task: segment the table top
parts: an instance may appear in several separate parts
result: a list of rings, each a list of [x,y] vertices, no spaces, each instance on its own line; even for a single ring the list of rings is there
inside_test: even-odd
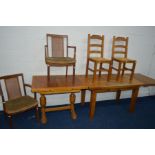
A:
[[[107,75],[103,75],[99,77],[94,81],[93,82],[93,77],[94,76],[90,75],[87,77],[84,75],[76,75],[74,78],[72,75],[68,75],[67,77],[64,75],[59,75],[51,76],[49,80],[46,75],[37,75],[33,76],[32,83],[32,92],[42,93],[43,94],[58,93],[77,92],[83,89],[102,89],[109,90],[120,89],[124,88],[128,89],[139,86],[151,86],[155,85],[155,80],[151,78],[141,74],[136,73],[131,83],[129,80],[129,75],[127,74],[125,74],[121,82],[116,81],[116,76],[117,75],[113,74],[111,79],[108,83],[107,79]]]

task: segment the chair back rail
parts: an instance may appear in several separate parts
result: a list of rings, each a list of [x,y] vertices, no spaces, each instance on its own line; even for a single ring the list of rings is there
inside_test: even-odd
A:
[[[66,35],[61,35],[51,34],[47,34],[46,37],[47,47],[46,51],[47,49],[47,55],[50,55],[51,54],[52,57],[63,57],[65,56],[65,52],[66,50],[66,55],[68,58],[68,47],[67,49],[68,43],[68,36]],[[49,53],[50,51],[51,53]]]
[[[88,48],[87,53],[87,60],[90,56],[91,58],[91,54],[99,54],[101,58],[102,56],[103,58],[104,46],[104,35],[94,35],[88,34],[88,46],[87,50]]]
[[[128,37],[119,37],[113,36],[112,51],[112,58],[117,57],[117,55],[121,55],[121,57],[126,58],[127,58],[128,50]]]

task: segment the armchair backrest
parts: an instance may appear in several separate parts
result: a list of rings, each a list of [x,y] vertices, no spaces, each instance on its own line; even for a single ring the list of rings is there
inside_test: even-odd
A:
[[[127,58],[128,48],[128,37],[117,37],[113,36],[112,51],[112,58],[116,57],[116,54],[118,56],[119,54],[119,57]]]
[[[94,35],[88,34],[88,41],[87,54],[87,58],[89,58],[91,54],[97,54],[101,57],[103,57],[104,47],[104,35]]]
[[[68,56],[68,36],[66,35],[62,35],[50,34],[46,34],[47,51],[48,55],[52,54],[51,55],[51,57],[64,57]],[[66,52],[66,56],[65,54]]]
[[[19,74],[9,75],[0,77],[0,92],[2,95],[2,99],[4,102],[4,94],[2,86],[1,88],[2,82],[3,81],[4,86],[4,90],[5,90],[9,101],[9,99],[14,99],[22,96],[21,86],[22,88],[23,86],[24,93],[26,96],[26,89],[25,91],[24,81],[23,74],[21,73]],[[22,81],[20,84],[20,80]]]

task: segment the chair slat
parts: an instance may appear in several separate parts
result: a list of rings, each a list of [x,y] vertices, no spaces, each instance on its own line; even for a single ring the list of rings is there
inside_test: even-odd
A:
[[[114,48],[126,48],[128,46],[124,45],[114,45]]]
[[[127,41],[128,39],[128,37],[115,37],[114,40],[117,41]]]
[[[92,35],[91,34],[90,39],[97,39],[102,40],[104,38],[102,36],[98,35]]]
[[[102,47],[102,45],[100,44],[90,44],[90,47]]]
[[[126,54],[126,52],[124,51],[115,51],[114,55],[115,54]]]
[[[95,53],[93,54],[98,53],[99,53],[100,55],[101,51],[94,50],[90,50],[92,51],[89,51],[89,53]]]

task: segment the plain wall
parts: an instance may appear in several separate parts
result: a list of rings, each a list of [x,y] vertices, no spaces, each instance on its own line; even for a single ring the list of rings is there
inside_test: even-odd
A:
[[[26,83],[31,83],[33,75],[47,75],[47,69],[44,58],[44,46],[46,42],[46,33],[61,34],[67,34],[69,37],[69,45],[75,45],[77,48],[76,59],[77,57],[76,70],[76,74],[85,74],[86,61],[87,45],[87,39],[88,33],[93,34],[105,34],[105,57],[111,57],[112,38],[114,35],[119,36],[129,36],[129,42],[128,55],[129,57],[137,60],[136,72],[144,74],[149,76],[155,79],[155,27],[121,27],[97,26],[99,27],[83,26],[80,27],[72,26],[36,27],[37,26],[23,27],[13,27],[9,26],[7,27],[0,27],[0,76],[5,75],[16,73],[24,73]],[[69,103],[68,93],[61,95],[52,95],[47,97],[47,105],[56,105]],[[152,86],[151,88],[140,88],[139,96],[155,95],[155,90]],[[97,100],[114,99],[115,97],[115,93],[107,93],[103,94],[98,94]],[[50,71],[55,74],[65,74],[65,69],[63,68],[59,69],[55,68]],[[128,91],[122,93],[122,98],[130,97],[131,93],[132,92]],[[79,92],[76,96],[76,103],[80,103],[80,95]],[[88,90],[86,98],[86,102],[90,100],[90,93]],[[69,74],[72,74],[72,68],[69,69]],[[0,103],[0,109],[2,109],[2,103]],[[39,94],[38,99],[39,101]]]

